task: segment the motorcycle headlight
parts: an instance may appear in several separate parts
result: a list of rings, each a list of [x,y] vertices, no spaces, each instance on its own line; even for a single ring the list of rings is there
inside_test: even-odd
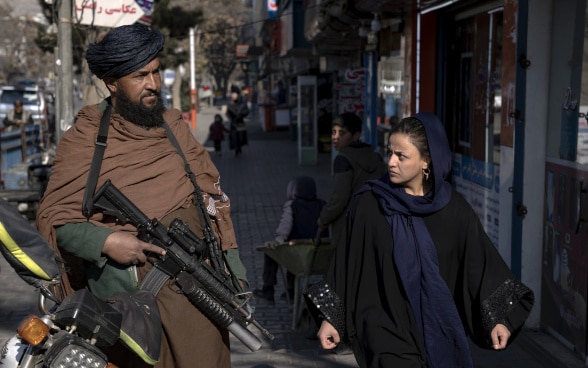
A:
[[[56,340],[54,344],[47,350],[45,357],[47,367],[52,368],[72,368],[76,367],[99,368],[107,367],[107,359],[104,353],[100,351],[97,347],[88,343],[80,337],[69,334],[65,334]]]

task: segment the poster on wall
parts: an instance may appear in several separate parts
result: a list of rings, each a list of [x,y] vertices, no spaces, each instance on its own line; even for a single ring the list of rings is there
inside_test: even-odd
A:
[[[453,165],[453,184],[457,191],[463,195],[475,211],[491,241],[498,249],[499,239],[499,221],[500,217],[499,204],[499,165],[474,159],[468,156],[458,154],[454,154]]]
[[[337,113],[339,114],[348,112],[357,113],[362,119],[365,111],[365,101],[364,96],[366,85],[366,76],[367,70],[364,68],[359,68],[357,69],[348,69],[340,77],[334,87],[337,93]]]

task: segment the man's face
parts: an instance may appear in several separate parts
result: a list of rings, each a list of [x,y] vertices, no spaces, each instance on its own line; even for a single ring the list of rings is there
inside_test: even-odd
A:
[[[123,116],[126,120],[136,124],[148,127],[161,125],[162,119],[162,115],[165,109],[160,95],[161,89],[160,63],[156,58],[142,68],[125,76],[105,82],[111,92],[113,104],[117,112]]]
[[[140,69],[129,74],[106,83],[116,100],[116,94],[122,91],[129,97],[132,102],[141,104],[148,108],[154,107],[161,92],[161,84],[160,65],[159,60],[156,58]]]
[[[22,113],[23,111],[23,107],[22,103],[15,103],[14,106],[14,111],[17,113]]]

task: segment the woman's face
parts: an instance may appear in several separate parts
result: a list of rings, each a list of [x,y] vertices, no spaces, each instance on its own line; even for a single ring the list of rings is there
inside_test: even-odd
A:
[[[427,169],[429,165],[421,155],[417,148],[411,141],[408,135],[401,133],[395,133],[390,136],[388,146],[388,152],[387,156],[388,164],[388,169],[390,180],[393,184],[404,186],[407,193],[413,195],[424,196],[423,181],[423,169]]]

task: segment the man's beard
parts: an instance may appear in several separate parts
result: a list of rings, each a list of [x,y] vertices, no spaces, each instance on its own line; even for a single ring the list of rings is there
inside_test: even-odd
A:
[[[116,111],[126,120],[136,125],[148,128],[161,126],[163,122],[163,114],[165,110],[162,98],[158,92],[157,97],[157,101],[154,107],[150,108],[140,103],[133,102],[123,90],[117,92],[116,97]]]

